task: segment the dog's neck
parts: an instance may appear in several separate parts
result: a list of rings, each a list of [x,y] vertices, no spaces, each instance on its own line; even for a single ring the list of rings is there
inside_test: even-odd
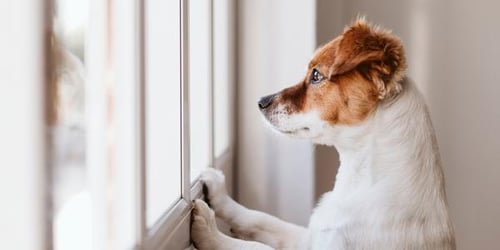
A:
[[[333,228],[340,231],[343,235],[351,235],[350,241],[369,246],[381,239],[390,239],[396,235],[400,235],[400,241],[414,240],[413,235],[426,240],[417,247],[411,246],[412,243],[402,242],[400,249],[451,249],[432,245],[453,242],[453,229],[448,213],[442,167],[435,135],[423,97],[412,83],[406,82],[402,93],[390,103],[380,105],[368,120],[361,125],[331,128],[328,138],[322,138],[323,143],[335,146],[339,152],[341,164],[337,174],[334,189],[323,197],[310,222],[311,228],[316,228],[320,231]]]
[[[424,188],[433,192],[442,199],[444,199],[444,183],[439,152],[434,132],[424,100],[420,93],[410,81],[405,79],[403,92],[394,100],[387,104],[382,103],[367,121],[360,125],[353,127],[334,128],[332,142],[339,152],[341,164],[336,181],[336,188],[352,189],[356,182],[374,184],[381,182],[387,187],[400,189],[413,188]]]

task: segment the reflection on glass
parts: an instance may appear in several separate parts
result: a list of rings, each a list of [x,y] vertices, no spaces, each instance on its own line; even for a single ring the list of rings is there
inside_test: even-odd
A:
[[[85,148],[86,135],[84,106],[85,102],[85,68],[84,64],[85,36],[88,12],[88,0],[55,0],[55,4],[53,19],[53,33],[51,39],[51,45],[53,62],[52,69],[53,79],[50,83],[48,98],[50,102],[49,118],[51,141],[51,151],[52,181],[53,212],[53,237],[54,249],[68,250],[92,249],[91,201],[86,177]]]

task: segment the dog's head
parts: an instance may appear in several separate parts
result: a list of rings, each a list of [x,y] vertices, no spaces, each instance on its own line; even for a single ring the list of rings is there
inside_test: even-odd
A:
[[[380,103],[396,97],[402,89],[400,82],[403,77],[406,68],[404,51],[399,38],[393,35],[388,31],[372,26],[363,19],[358,19],[355,23],[345,29],[342,34],[317,50],[309,64],[306,76],[297,84],[281,91],[261,98],[258,103],[259,108],[269,123],[277,130],[284,133],[307,138],[316,138],[321,136],[326,128],[338,125],[355,125],[361,123],[369,117]]]

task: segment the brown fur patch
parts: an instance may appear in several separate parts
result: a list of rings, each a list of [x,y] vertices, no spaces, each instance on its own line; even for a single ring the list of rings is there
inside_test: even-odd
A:
[[[369,81],[365,79],[357,72],[351,72],[351,73],[340,76],[331,80],[327,80],[323,85],[316,88],[310,87],[306,95],[306,104],[303,110],[305,112],[312,110],[317,110],[321,113],[321,118],[331,124],[355,124],[362,121],[375,110],[378,101],[377,96],[377,91]]]
[[[281,91],[277,96],[273,105],[284,104],[287,113],[297,112],[299,113],[314,110],[319,111],[322,119],[332,124],[356,124],[367,118],[375,109],[381,101],[393,98],[401,91],[400,81],[403,77],[406,67],[404,52],[399,38],[393,35],[388,31],[372,26],[363,20],[359,20],[345,30],[344,33],[322,47],[318,49],[310,63],[308,72],[303,81],[296,85]],[[310,84],[311,75],[314,69],[318,70],[325,78],[320,84]]]
[[[345,30],[338,43],[335,53],[335,59],[330,69],[329,76],[338,75],[356,69],[360,71],[367,79],[372,81],[376,86],[379,92],[379,99],[391,98],[398,94],[401,89],[399,82],[403,77],[406,69],[406,61],[403,48],[400,39],[396,36],[392,35],[390,31],[384,30],[378,27],[374,27],[361,19]]]

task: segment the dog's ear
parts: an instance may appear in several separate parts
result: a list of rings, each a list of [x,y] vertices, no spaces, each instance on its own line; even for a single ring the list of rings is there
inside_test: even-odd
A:
[[[394,35],[389,31],[377,27],[373,27],[362,18],[357,20],[354,24],[346,28],[337,46],[334,62],[330,69],[329,75],[331,78],[344,73],[354,70],[358,70],[366,78],[374,83],[379,93],[379,99],[383,99],[390,98],[398,94],[402,88],[400,81],[403,77],[406,69],[406,65],[404,51],[400,39]]]

